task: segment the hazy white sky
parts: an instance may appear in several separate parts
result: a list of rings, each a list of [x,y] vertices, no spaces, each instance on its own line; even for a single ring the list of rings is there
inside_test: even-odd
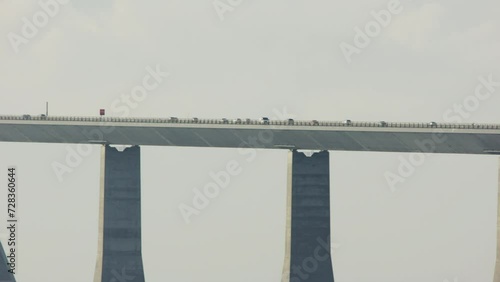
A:
[[[261,1],[148,1],[79,0],[52,2],[44,23],[44,10],[37,1],[0,0],[0,110],[0,114],[43,114],[46,100],[50,102],[50,115],[97,116],[99,108],[107,108],[108,115],[125,116],[124,106],[128,116],[163,117],[167,116],[221,118],[276,116],[276,110],[299,119],[337,120],[448,121],[450,114],[464,122],[499,122],[500,87],[493,88],[492,95],[459,116],[455,111],[465,101],[470,101],[482,76],[500,82],[500,2],[493,0],[467,1],[399,1],[400,10],[361,47],[355,41],[357,27],[364,30],[374,19],[371,11],[387,10],[392,1]],[[340,282],[492,281],[495,252],[498,159],[493,156],[430,155],[393,193],[384,177],[387,172],[395,172],[407,154],[335,152],[331,154],[332,221],[335,279]],[[210,282],[279,281],[284,260],[286,176],[286,151],[259,150],[251,162],[236,149],[210,149],[142,147],[143,258],[147,281]],[[74,150],[76,145],[24,144],[1,143],[0,150],[0,171],[13,164],[19,169],[20,256],[18,282],[87,282],[93,279],[96,255],[99,176],[99,146],[60,181],[52,167],[55,162],[64,163],[68,150]],[[232,159],[239,163],[243,171],[187,225],[177,206],[191,202],[194,190],[211,182],[210,173],[223,170]],[[143,78],[156,66],[168,74],[139,101],[128,104],[121,99],[143,83]],[[340,47],[343,42],[357,48],[349,64]],[[6,203],[6,191],[0,194],[0,203]],[[6,222],[6,212],[0,212],[0,222]],[[6,173],[0,173],[0,182],[6,183]]]

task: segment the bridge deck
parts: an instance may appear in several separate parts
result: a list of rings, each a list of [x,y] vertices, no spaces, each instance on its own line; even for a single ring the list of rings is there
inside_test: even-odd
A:
[[[262,124],[255,120],[238,124],[231,121],[227,123],[220,120],[199,120],[195,122],[185,119],[180,119],[174,122],[168,119],[149,118],[124,118],[48,117],[44,119],[35,116],[25,120],[22,116],[0,116],[0,141],[7,142],[77,143],[99,143],[137,145],[206,147],[221,147],[234,148],[243,147],[266,148],[284,148],[355,151],[404,152],[420,152],[474,154],[500,154],[500,124],[443,124],[431,125],[427,123],[388,123],[383,125],[377,122],[354,122],[349,125],[339,122],[320,122],[316,125],[309,121],[296,121],[291,126],[285,121],[273,121],[269,124]]]

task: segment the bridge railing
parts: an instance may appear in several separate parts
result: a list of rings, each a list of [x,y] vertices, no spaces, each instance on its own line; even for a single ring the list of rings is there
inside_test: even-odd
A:
[[[73,122],[91,122],[108,123],[110,122],[117,123],[121,122],[126,123],[159,123],[188,124],[218,124],[222,125],[226,124],[237,125],[265,125],[260,120],[250,119],[208,119],[186,118],[148,118],[94,117],[60,116],[24,115],[0,115],[0,120],[52,121]],[[423,128],[460,129],[489,129],[496,130],[500,129],[500,124],[468,124],[448,123],[396,122],[378,122],[356,121],[349,122],[343,121],[314,121],[298,120],[294,121],[284,120],[271,120],[267,125],[274,126],[308,126],[331,127],[371,127],[404,128]]]

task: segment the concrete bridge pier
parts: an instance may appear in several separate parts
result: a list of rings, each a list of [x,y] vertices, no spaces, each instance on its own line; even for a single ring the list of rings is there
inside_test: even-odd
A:
[[[16,282],[16,281],[13,274],[9,272],[9,268],[7,264],[8,261],[1,242],[0,243],[0,282]]]
[[[97,259],[94,282],[145,282],[141,246],[141,188],[140,165],[140,146],[134,146],[127,148],[121,152],[115,148],[105,144],[102,148],[101,163],[101,178],[99,215],[98,246]]]
[[[497,159],[499,160],[498,171],[498,193],[497,214],[497,237],[496,256],[496,261],[493,281],[496,282],[500,282],[500,157]]]
[[[285,260],[282,278],[282,282],[298,282],[302,281],[313,282],[334,282],[331,254],[330,233],[330,186],[329,151],[323,151],[308,157],[304,154],[294,150],[289,153],[288,170],[287,217]]]

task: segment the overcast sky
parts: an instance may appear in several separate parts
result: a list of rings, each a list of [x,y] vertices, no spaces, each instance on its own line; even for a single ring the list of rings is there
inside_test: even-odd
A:
[[[252,118],[281,116],[309,120],[429,121],[500,122],[500,86],[483,81],[500,81],[500,3],[496,0],[462,1],[387,0],[325,1],[244,0],[160,1],[67,0],[45,5],[32,1],[0,0],[0,114],[42,114],[49,100],[49,115],[97,116],[99,108],[106,108],[108,116],[153,117]],[[492,281],[495,256],[498,157],[489,156],[431,155],[392,189],[385,177],[390,173],[398,174],[398,167],[410,158],[408,154],[331,152],[333,263],[336,282],[439,282]],[[143,257],[146,281],[209,282],[280,281],[284,258],[287,151],[259,150],[252,161],[236,149],[142,147],[142,197]],[[65,157],[76,145],[0,143],[0,183],[6,183],[6,166],[17,165],[19,172],[19,282],[87,282],[93,279],[96,258],[100,158],[98,146],[67,174],[59,175],[53,170],[54,163],[66,164]],[[211,182],[210,173],[224,170],[229,161],[236,161],[243,171],[187,225],[178,207],[182,203],[191,204],[194,191]],[[158,76],[141,100],[124,101],[154,71]],[[482,88],[483,100],[475,99],[477,87]],[[0,193],[0,203],[6,203],[6,191]],[[1,210],[0,221],[6,223],[6,213]],[[0,237],[5,246],[5,228]]]

